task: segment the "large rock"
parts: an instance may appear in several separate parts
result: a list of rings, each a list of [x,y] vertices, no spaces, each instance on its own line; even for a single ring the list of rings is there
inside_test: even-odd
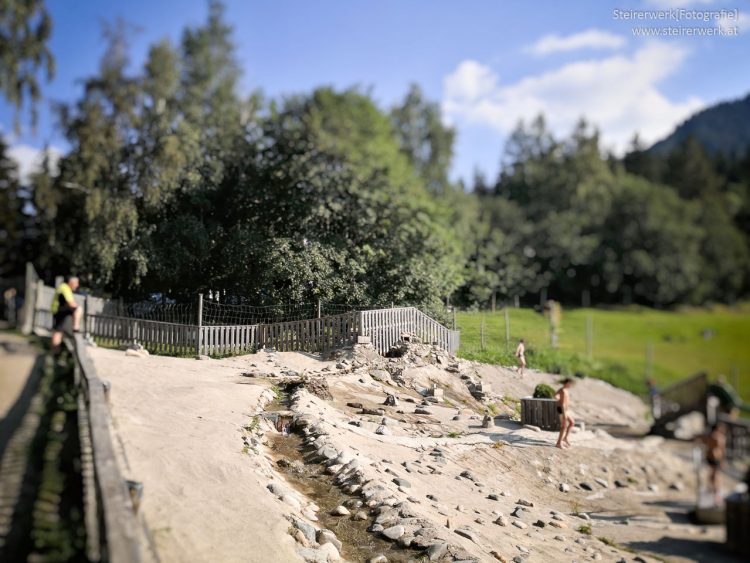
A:
[[[402,525],[396,525],[385,529],[381,533],[383,536],[393,541],[397,540],[404,535],[405,531],[405,527]]]
[[[342,547],[342,543],[337,537],[335,533],[327,529],[323,529],[318,531],[316,538],[318,543],[321,545],[328,543],[333,543],[336,547],[339,552],[341,551]]]

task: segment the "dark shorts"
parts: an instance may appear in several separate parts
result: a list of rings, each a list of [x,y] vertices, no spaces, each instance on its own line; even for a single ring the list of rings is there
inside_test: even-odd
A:
[[[709,458],[706,460],[708,465],[712,467],[719,467],[720,465],[720,461],[715,459]]]
[[[53,316],[53,331],[63,331],[65,328],[66,321],[68,317],[72,318],[73,314],[73,308],[60,308]]]
[[[563,414],[563,410],[562,407],[558,406],[555,408],[557,409],[557,413],[561,415]]]

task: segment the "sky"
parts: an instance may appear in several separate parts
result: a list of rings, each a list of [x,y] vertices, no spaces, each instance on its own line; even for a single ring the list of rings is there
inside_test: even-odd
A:
[[[243,70],[241,88],[246,94],[258,89],[274,99],[324,85],[342,89],[355,85],[367,88],[381,107],[387,110],[402,99],[411,83],[418,83],[429,98],[441,104],[444,121],[457,131],[452,177],[470,180],[477,169],[493,179],[499,168],[506,138],[520,120],[529,121],[542,112],[555,135],[566,136],[582,116],[599,128],[605,148],[621,155],[636,131],[647,144],[659,140],[695,112],[716,102],[741,98],[750,92],[750,0],[415,0],[226,0],[227,19],[234,27],[238,54]],[[96,73],[103,50],[102,23],[121,17],[136,26],[131,45],[132,70],[140,69],[150,44],[167,37],[176,45],[185,26],[201,25],[207,15],[206,0],[46,0],[55,27],[50,45],[58,67],[53,81],[44,84],[38,127],[32,132],[26,113],[20,135],[12,132],[14,109],[0,98],[0,131],[12,146],[11,153],[20,163],[22,176],[33,168],[43,147],[62,154],[68,147],[57,126],[52,107],[53,102],[73,102],[82,94],[82,80]]]

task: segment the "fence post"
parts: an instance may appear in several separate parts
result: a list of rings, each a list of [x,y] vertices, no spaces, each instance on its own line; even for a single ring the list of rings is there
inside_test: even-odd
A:
[[[491,312],[494,314],[496,311],[496,293],[497,292],[493,291],[491,299]]]
[[[32,321],[31,326],[33,332],[34,327],[35,328],[37,320],[37,311],[39,310],[44,286],[43,280],[39,279],[36,282],[34,302],[34,307],[32,313]]]
[[[33,318],[33,314],[35,307],[34,283],[35,271],[31,262],[27,262],[26,266],[24,296],[24,301],[22,309],[20,322],[22,335],[28,335],[32,332]]]
[[[320,319],[322,315],[321,314],[322,309],[321,306],[321,300],[320,297],[317,301],[317,318]]]
[[[198,299],[197,328],[196,351],[196,355],[200,356],[202,352],[203,338],[202,323],[203,301],[203,294],[199,292]]]
[[[508,308],[507,305],[504,308],[505,333],[505,346],[506,354],[509,353],[510,339],[510,328]]]
[[[452,307],[453,325],[453,330],[456,330],[456,311],[455,306]]]
[[[84,296],[83,317],[83,330],[84,338],[88,339],[89,335],[88,324],[89,298],[88,294]]]

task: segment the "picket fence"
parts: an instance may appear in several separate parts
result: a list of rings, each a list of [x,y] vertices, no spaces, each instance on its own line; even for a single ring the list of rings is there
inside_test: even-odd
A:
[[[358,336],[367,336],[378,351],[383,355],[406,335],[415,336],[424,342],[438,346],[453,354],[457,352],[460,341],[460,332],[448,329],[415,307],[406,307],[358,311],[306,320],[251,325],[202,326],[198,324],[183,324],[148,320],[105,313],[117,309],[112,302],[90,296],[76,296],[77,301],[84,311],[82,331],[106,345],[118,345],[138,342],[151,352],[173,355],[198,355],[221,356],[248,353],[263,347],[271,347],[281,351],[304,351],[314,353],[324,353],[332,349],[356,343]],[[31,317],[30,330],[38,328],[49,331],[52,327],[52,315],[50,310],[55,290],[37,280],[25,314]]]

